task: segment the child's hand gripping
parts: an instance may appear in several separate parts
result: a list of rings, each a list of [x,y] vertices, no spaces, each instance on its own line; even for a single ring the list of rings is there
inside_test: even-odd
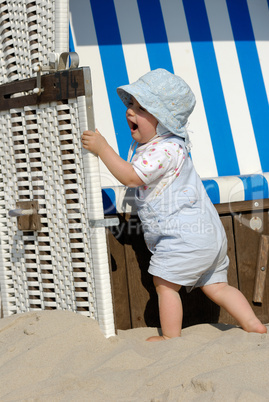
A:
[[[108,145],[107,141],[106,140],[96,128],[95,132],[90,130],[84,131],[81,139],[82,141],[83,148],[87,149],[93,153],[98,156]]]
[[[117,179],[120,182],[126,186],[133,187],[139,186],[145,184],[136,173],[130,163],[122,159],[114,150],[108,143],[104,137],[100,133],[96,128],[95,132],[90,130],[84,131],[81,137],[82,144],[85,149],[90,151],[96,155],[100,157],[100,158],[109,170]]]

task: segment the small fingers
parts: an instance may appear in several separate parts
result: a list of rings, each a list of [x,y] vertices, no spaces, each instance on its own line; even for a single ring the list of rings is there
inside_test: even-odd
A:
[[[86,140],[98,133],[99,134],[100,134],[98,130],[96,128],[95,132],[90,130],[84,131],[81,137],[82,140]]]
[[[82,135],[81,139],[82,143],[82,144],[86,144],[87,142],[87,138]]]
[[[88,140],[90,136],[90,132],[88,131],[84,131],[81,137],[81,140],[83,144],[87,143]]]

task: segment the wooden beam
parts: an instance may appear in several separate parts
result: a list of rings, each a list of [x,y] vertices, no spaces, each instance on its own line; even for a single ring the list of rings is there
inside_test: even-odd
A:
[[[226,214],[230,214],[247,211],[258,211],[262,210],[269,209],[269,199],[257,199],[255,200],[246,201],[242,201],[227,203],[219,204],[215,204],[215,207],[220,215]]]
[[[268,264],[269,250],[269,236],[267,235],[261,235],[260,239],[258,255],[256,270],[255,282],[253,296],[253,302],[258,303],[262,303],[264,293],[266,277],[266,273]]]
[[[43,90],[40,95],[34,94],[33,91],[37,86],[37,78],[31,78],[23,80],[11,82],[0,86],[0,111],[8,110],[14,108],[21,108],[27,106],[38,105],[44,103],[50,103],[48,102],[63,100],[85,95],[84,75],[83,70],[86,68],[81,68],[77,69],[72,69],[60,71],[50,74],[44,74],[41,78],[41,86]]]

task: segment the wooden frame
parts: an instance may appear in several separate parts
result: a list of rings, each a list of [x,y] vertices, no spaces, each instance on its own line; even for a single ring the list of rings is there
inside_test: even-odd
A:
[[[137,216],[126,214],[120,214],[120,228],[112,228],[109,233],[110,248],[112,263],[112,274],[114,293],[114,306],[117,329],[125,329],[146,326],[159,326],[158,306],[157,297],[151,276],[147,271],[150,255],[145,245],[140,221]],[[259,318],[264,322],[269,322],[269,279],[262,270],[262,280],[256,273],[258,267],[268,261],[268,247],[258,246],[263,236],[269,235],[269,199],[264,199],[215,205],[225,229],[228,241],[228,254],[230,261],[230,267],[228,273],[228,280],[231,285],[241,290],[247,298]],[[223,309],[219,308],[204,295],[199,288],[187,294],[183,287],[180,292],[184,311],[183,327],[206,322],[213,323],[237,324],[233,318]],[[257,281],[262,292],[262,300],[258,303],[253,300],[254,288]],[[250,225],[253,219],[263,222],[260,228]]]
[[[43,90],[40,95],[33,93],[33,91],[37,86],[37,78],[32,78],[5,84],[0,86],[0,111],[8,110],[14,108],[20,108],[26,106],[38,105],[44,103],[48,103],[54,101],[67,99],[85,95],[84,74],[87,69],[80,68],[76,69],[58,71],[52,74],[44,74],[41,78],[41,87]]]

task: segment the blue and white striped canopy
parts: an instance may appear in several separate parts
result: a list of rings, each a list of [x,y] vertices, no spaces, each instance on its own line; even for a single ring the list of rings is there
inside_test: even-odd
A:
[[[134,81],[151,69],[164,68],[182,77],[191,87],[197,98],[197,104],[190,120],[190,136],[193,146],[191,154],[195,167],[202,178],[214,203],[268,197],[269,147],[269,108],[268,104],[269,82],[269,0],[79,0],[70,0],[71,48],[80,55],[80,65],[89,65],[91,69],[94,95],[95,123],[98,128],[122,157],[126,159],[131,139],[128,126],[125,120],[125,109],[116,92],[117,87]],[[103,187],[112,187],[117,184],[102,165],[101,171]]]

